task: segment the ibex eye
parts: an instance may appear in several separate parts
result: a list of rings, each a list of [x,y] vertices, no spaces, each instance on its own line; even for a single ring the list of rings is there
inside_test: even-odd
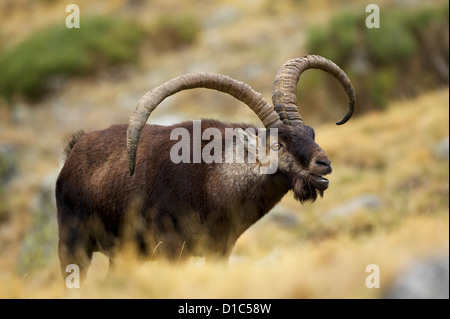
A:
[[[273,145],[272,143],[271,149],[275,151],[279,150],[282,146],[280,143],[274,143]]]

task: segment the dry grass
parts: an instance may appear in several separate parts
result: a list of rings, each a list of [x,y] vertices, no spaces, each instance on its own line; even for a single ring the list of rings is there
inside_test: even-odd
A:
[[[126,261],[119,262],[118,269],[106,275],[105,270],[107,263],[102,257],[95,258],[87,280],[80,289],[67,289],[63,287],[58,271],[57,265],[51,266],[36,275],[19,278],[12,276],[3,280],[0,296],[10,298],[375,298],[380,297],[389,283],[412,259],[448,249],[448,216],[441,215],[437,218],[422,216],[409,218],[396,231],[381,231],[375,236],[357,241],[345,235],[340,235],[335,238],[318,242],[299,243],[278,250],[276,258],[258,259],[250,258],[237,262],[232,262],[227,266],[217,264],[207,265],[194,261],[184,265],[175,266],[159,262],[142,263],[135,261],[128,255],[123,257]],[[368,264],[377,264],[381,270],[381,289],[369,289],[365,286],[366,268]]]

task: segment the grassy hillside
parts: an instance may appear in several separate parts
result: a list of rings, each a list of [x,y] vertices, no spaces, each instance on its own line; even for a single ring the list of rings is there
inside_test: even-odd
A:
[[[334,171],[330,178],[331,184],[324,197],[313,204],[299,205],[288,193],[277,210],[294,213],[301,222],[284,228],[269,214],[239,239],[229,265],[203,264],[202,260],[194,259],[186,264],[177,266],[156,262],[137,263],[130,252],[124,253],[118,261],[117,268],[106,277],[107,261],[100,253],[95,256],[87,281],[81,289],[62,289],[57,258],[50,259],[42,269],[19,276],[13,267],[1,272],[0,296],[18,298],[42,297],[59,298],[98,297],[103,298],[211,298],[374,298],[381,297],[395,277],[413,260],[444,251],[448,253],[449,231],[448,206],[448,156],[442,160],[435,152],[436,143],[449,134],[448,105],[448,89],[424,94],[418,98],[393,104],[384,113],[373,113],[354,120],[342,127],[327,125],[316,127],[317,139],[333,161]],[[333,209],[362,194],[372,194],[380,199],[379,206],[362,208],[340,215],[333,214]],[[364,269],[370,264],[377,264],[381,270],[381,289],[369,289],[364,285],[367,274]]]

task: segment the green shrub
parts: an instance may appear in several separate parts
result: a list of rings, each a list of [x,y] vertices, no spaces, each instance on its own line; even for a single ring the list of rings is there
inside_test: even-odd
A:
[[[393,93],[397,79],[396,71],[391,68],[386,68],[376,72],[371,76],[367,77],[368,82],[366,87],[370,99],[374,104],[376,108],[380,109],[384,109],[387,105],[389,96]]]
[[[449,22],[448,21],[449,15],[449,1],[444,1],[441,7],[425,7],[411,15],[406,15],[402,18],[406,26],[410,29],[416,32],[419,32],[430,25],[436,23],[442,24],[443,27],[445,27],[445,21]]]
[[[410,9],[397,7],[385,7],[380,10],[380,28],[366,28],[365,21],[367,13],[346,11],[338,14],[330,20],[329,24],[324,27],[314,27],[309,30],[307,40],[307,46],[308,52],[325,56],[333,61],[346,71],[354,84],[361,112],[372,108],[383,109],[390,99],[415,94],[422,90],[438,87],[443,84],[448,84],[434,67],[430,57],[430,50],[444,61],[448,59],[448,44],[443,37],[447,35],[449,26],[448,2],[444,1],[441,5],[430,7],[423,6]],[[328,100],[332,101],[336,100],[336,90],[327,90]]]
[[[309,34],[307,40],[307,47],[310,52],[321,52],[320,54],[338,63],[346,63],[351,57],[351,55],[355,47],[359,45],[360,37],[359,30],[361,27],[361,23],[364,23],[362,17],[350,11],[345,11],[332,18],[328,26],[324,28],[313,27],[309,30]]]
[[[68,76],[92,73],[109,66],[117,64],[135,61],[137,48],[143,33],[141,29],[133,21],[108,17],[92,17],[83,19],[80,28],[69,29],[60,24],[37,31],[24,41],[4,51],[0,56],[0,94],[8,100],[17,95],[33,99],[41,98],[48,91],[49,81],[56,76]]]
[[[387,16],[383,18],[383,28],[367,30],[364,34],[366,48],[370,58],[375,64],[382,65],[401,63],[414,55],[417,51],[418,44],[412,32],[408,29],[403,20],[396,15],[391,16]],[[389,34],[386,34],[386,30],[389,30]]]

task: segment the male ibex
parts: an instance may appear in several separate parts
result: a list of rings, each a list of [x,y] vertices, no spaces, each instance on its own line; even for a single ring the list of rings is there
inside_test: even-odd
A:
[[[151,257],[162,256],[171,260],[192,256],[227,259],[236,241],[243,232],[273,208],[289,190],[293,190],[294,197],[300,201],[314,200],[328,188],[329,182],[324,176],[332,172],[330,161],[321,148],[315,143],[314,130],[303,123],[297,107],[297,83],[302,72],[311,68],[317,68],[332,74],[341,83],[348,97],[347,111],[343,119],[335,124],[344,124],[352,115],[355,103],[355,93],[347,76],[338,66],[323,57],[310,55],[288,61],[279,69],[273,85],[273,107],[258,93],[245,84],[223,75],[204,73],[182,75],[165,83],[144,95],[131,117],[129,125],[116,125],[104,130],[74,135],[66,150],[66,160],[57,180],[56,192],[59,232],[59,254],[63,275],[67,264],[78,264],[81,274],[85,274],[94,251],[102,251],[111,258],[127,239],[134,242],[139,252]],[[145,125],[149,115],[161,101],[174,93],[191,88],[208,88],[227,93],[246,104],[255,112],[266,128],[264,141],[277,158],[277,169],[271,174],[261,174],[260,168],[265,164],[259,160],[236,163],[219,160],[214,162],[202,160],[192,163],[176,163],[171,159],[172,149],[177,142],[170,134],[179,128],[193,135],[196,128],[192,121],[169,126]],[[203,134],[209,128],[214,128],[226,144],[226,130],[231,128],[237,131],[235,145],[240,140],[246,143],[244,158],[248,159],[253,151],[249,146],[254,138],[251,131],[257,129],[249,124],[228,124],[213,120],[202,120],[200,129]],[[227,150],[221,148],[220,160],[225,158]],[[207,141],[203,140],[197,146],[204,150]],[[278,129],[273,143],[273,128]],[[194,146],[195,141],[190,141],[190,146]]]

